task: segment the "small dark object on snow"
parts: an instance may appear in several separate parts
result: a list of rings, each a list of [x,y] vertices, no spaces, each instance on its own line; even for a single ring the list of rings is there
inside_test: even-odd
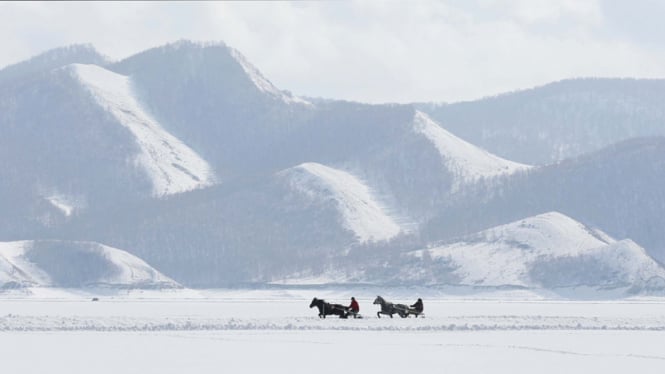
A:
[[[93,297],[91,301],[95,302],[100,300],[98,299],[100,298],[95,297]]]

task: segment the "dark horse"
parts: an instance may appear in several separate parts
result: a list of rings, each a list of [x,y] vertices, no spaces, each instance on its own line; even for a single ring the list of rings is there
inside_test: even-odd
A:
[[[337,315],[341,318],[348,319],[349,312],[349,308],[343,305],[339,304],[331,304],[326,302],[322,299],[318,299],[315,297],[310,304],[310,308],[317,307],[319,311],[319,317],[324,318],[328,315]]]
[[[394,304],[385,300],[381,296],[377,296],[373,303],[374,304],[378,304],[381,306],[381,310],[377,312],[377,316],[379,319],[381,314],[389,315],[393,319],[393,314],[397,314],[403,318],[408,317],[409,313],[409,306],[402,304]]]

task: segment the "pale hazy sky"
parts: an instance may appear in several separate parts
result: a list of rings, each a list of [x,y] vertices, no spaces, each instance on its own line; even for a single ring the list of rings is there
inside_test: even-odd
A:
[[[0,68],[52,48],[77,43],[91,43],[102,53],[114,59],[120,59],[145,49],[181,39],[207,41],[220,40],[239,50],[277,86],[304,95],[372,102],[454,101],[471,99],[574,77],[665,77],[665,0],[452,0],[448,1],[356,1],[303,2],[109,3],[0,3]]]

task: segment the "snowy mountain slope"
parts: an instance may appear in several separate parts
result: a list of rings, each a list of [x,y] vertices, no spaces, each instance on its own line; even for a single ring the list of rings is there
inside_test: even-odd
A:
[[[236,90],[238,94],[243,95],[248,94],[247,90],[254,90],[261,95],[285,104],[292,104],[304,106],[313,106],[310,102],[294,95],[287,91],[283,91],[274,86],[241,52],[221,42],[197,42],[186,40],[182,40],[150,49],[113,64],[110,69],[123,73],[131,73],[148,86],[154,84],[150,80],[155,71],[150,72],[143,70],[146,64],[157,59],[163,64],[168,65],[174,62],[177,66],[170,76],[163,76],[162,79],[172,79],[177,80],[183,74],[193,78],[203,73],[208,74],[213,80],[211,89],[218,83],[214,81],[219,77],[227,78],[225,88]],[[213,73],[208,70],[213,67],[217,67],[218,71]]]
[[[453,238],[546,211],[558,211],[599,228],[613,237],[631,239],[647,250],[649,254],[661,263],[665,262],[665,236],[660,228],[665,224],[665,217],[662,213],[665,206],[665,190],[662,185],[665,178],[665,137],[652,137],[629,140],[606,148],[600,151],[560,163],[535,169],[526,174],[517,174],[499,186],[467,190],[467,196],[452,204],[420,229],[429,242],[444,238]]]
[[[181,41],[147,50],[108,66],[109,70],[125,76],[130,76],[135,89],[140,94],[141,102],[165,129],[192,148],[213,166],[219,179],[223,181],[247,174],[271,173],[312,159],[296,157],[300,149],[289,148],[293,131],[302,127],[318,108],[276,88],[238,52],[222,43],[199,43],[187,41]]]
[[[122,250],[91,242],[45,241],[19,241],[15,242],[0,242],[0,288],[29,286],[72,287],[101,286],[131,288],[179,287],[179,285],[150,266],[140,259]]]
[[[580,160],[533,168],[492,155],[519,154],[519,161],[529,163],[531,151],[564,155],[571,150],[560,148],[582,133],[597,139],[586,145],[610,142],[618,134],[635,134],[643,123],[651,130],[659,127],[659,88],[641,81],[626,85],[631,99],[623,102],[622,87],[609,96],[598,96],[596,91],[551,96],[544,108],[522,95],[497,112],[484,100],[479,114],[461,104],[449,106],[466,121],[434,117],[409,105],[374,105],[319,99],[313,106],[275,87],[238,52],[221,43],[205,44],[184,41],[154,48],[113,64],[84,65],[77,58],[58,67],[58,59],[0,89],[0,241],[39,237],[92,241],[130,250],[177,281],[189,286],[214,287],[271,281],[294,273],[324,279],[376,282],[390,281],[397,268],[413,269],[416,281],[459,284],[459,274],[441,258],[431,267],[415,268],[421,259],[403,253],[547,211],[559,211],[620,238],[630,238],[656,256],[665,240],[661,230],[665,197],[663,186],[664,142],[650,139],[637,146],[621,147]],[[533,262],[526,279],[512,274],[511,284],[566,284],[561,278],[549,279],[545,273],[559,274],[568,254],[554,261]],[[570,269],[588,269],[591,249],[570,264]],[[617,107],[626,113],[625,122],[610,122]],[[618,252],[634,255],[629,242],[616,244]],[[503,123],[508,111],[515,123]],[[480,134],[481,142],[465,135]],[[596,126],[599,118],[610,127]],[[576,152],[585,148],[571,143]]]
[[[414,119],[414,128],[416,132],[426,137],[437,149],[445,163],[447,169],[459,179],[453,187],[458,188],[461,184],[473,182],[483,178],[489,178],[497,176],[511,174],[523,170],[527,170],[530,166],[503,159],[492,154],[457,137],[444,129],[421,111],[416,111]]]
[[[494,287],[513,286],[532,288],[549,288],[582,286],[605,287],[645,286],[652,278],[665,278],[665,270],[640,247],[630,240],[617,241],[600,231],[592,229],[560,213],[550,212],[486,230],[463,238],[457,242],[410,253],[420,258],[427,257],[435,262],[444,262],[450,267],[461,285],[488,286]]]
[[[629,291],[638,292],[642,290],[662,290],[665,285],[665,269],[651,257],[645,250],[630,239],[625,239],[608,245],[592,249],[578,255],[560,256],[550,259],[539,259],[534,262],[530,270],[530,277],[532,281],[544,288],[575,287],[582,285],[602,288],[629,287]]]
[[[133,160],[141,151],[134,135],[95,101],[90,93],[72,73],[70,68],[60,68],[17,81],[15,88],[0,92],[0,191],[0,234],[0,241],[43,236],[36,233],[44,227],[52,227],[84,209],[117,204],[121,201],[140,199],[151,196],[153,186],[146,173]]]
[[[279,276],[313,268],[320,269],[332,258],[358,252],[365,245],[374,245],[398,238],[412,229],[401,215],[392,210],[364,181],[349,172],[311,163],[294,167],[266,176],[245,181],[235,180],[203,189],[125,207],[119,206],[103,215],[85,214],[73,218],[66,227],[73,239],[85,232],[85,239],[104,243],[121,248],[131,248],[134,253],[179,282],[194,287],[224,287],[270,281]]]
[[[0,288],[10,288],[34,285],[44,285],[49,284],[50,280],[48,274],[31,262],[24,256],[32,242],[28,241],[21,241],[19,242],[0,242]]]
[[[344,130],[348,134],[362,134],[366,131],[370,132],[366,142],[355,149],[348,150],[350,141],[343,141],[345,153],[337,156],[343,160],[329,164],[342,164],[350,170],[354,170],[374,188],[378,195],[387,197],[390,202],[390,206],[409,217],[419,225],[426,223],[430,218],[438,214],[475,184],[494,185],[502,179],[530,169],[530,167],[499,158],[456,137],[424,114],[411,107],[385,106],[379,109],[385,113],[394,115],[390,121],[378,116],[365,122],[354,123],[350,120],[359,110],[349,113],[336,126],[340,132]],[[333,138],[338,135],[333,131],[329,138]]]
[[[298,104],[313,105],[309,102],[299,97],[287,93],[278,89],[267,79],[262,75],[260,71],[247,60],[238,50],[229,47],[230,54],[234,57],[259,90],[283,101],[288,104],[294,103]]]
[[[68,67],[94,96],[98,103],[107,110],[124,126],[131,131],[140,147],[141,152],[136,160],[151,178],[154,195],[159,196],[182,192],[214,184],[215,178],[211,166],[189,147],[162,128],[160,124],[141,106],[134,93],[130,78],[112,72],[94,65],[75,64]]]
[[[281,173],[289,178],[290,186],[294,189],[304,194],[311,199],[330,199],[334,200],[341,215],[346,228],[354,232],[360,242],[388,240],[399,234],[402,230],[398,224],[399,220],[389,215],[386,207],[381,204],[373,194],[370,188],[361,180],[346,171],[336,169],[317,163],[304,163]]]
[[[612,144],[636,137],[665,135],[665,111],[661,104],[665,98],[665,79],[601,79],[593,78],[565,80],[530,89],[469,102],[435,105],[422,104],[417,106],[456,135],[501,157],[533,165],[548,164],[599,150]]]

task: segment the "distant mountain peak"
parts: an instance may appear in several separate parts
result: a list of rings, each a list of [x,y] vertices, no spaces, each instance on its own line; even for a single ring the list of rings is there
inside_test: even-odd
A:
[[[33,58],[53,58],[65,56],[78,55],[84,55],[93,56],[102,60],[106,62],[110,62],[110,58],[102,54],[90,43],[83,43],[79,44],[73,44],[49,50]]]
[[[61,63],[63,65],[76,62],[82,63],[86,63],[86,61],[81,61],[63,62],[79,59],[83,59],[87,60],[92,59],[96,61],[87,63],[105,64],[110,62],[110,58],[98,52],[92,44],[88,43],[83,44],[73,44],[51,49],[38,54],[24,61],[7,66],[7,68],[27,63],[32,64],[39,62],[51,61],[57,64]]]
[[[168,43],[163,47],[169,47],[177,49],[180,48],[200,48],[219,47],[228,48],[228,45],[224,41],[220,40],[198,40],[184,39],[180,39],[170,43]]]
[[[46,72],[61,67],[74,63],[93,64],[103,66],[111,62],[110,58],[99,53],[92,44],[74,44],[67,46],[61,47],[49,50],[39,54],[27,60],[6,67],[0,71],[0,83],[22,78],[42,72]]]
[[[115,65],[125,74],[132,75],[127,69],[128,65],[132,65],[131,61],[142,60],[142,56],[157,56],[158,58],[150,58],[148,65],[156,63],[163,63],[164,55],[168,55],[181,66],[187,66],[184,70],[190,75],[203,74],[208,74],[208,80],[210,76],[232,72],[244,74],[243,83],[248,83],[261,94],[285,103],[312,106],[310,102],[286,91],[280,90],[269,80],[240,52],[221,41],[193,41],[183,39],[141,52],[122,61]],[[226,86],[230,87],[232,79],[225,77],[223,81]],[[242,85],[241,90],[246,87]]]
[[[283,101],[288,104],[297,104],[312,105],[310,102],[299,97],[278,89],[253,65],[237,50],[233,48],[229,48],[231,54],[241,66],[245,72],[259,90],[274,97]]]

